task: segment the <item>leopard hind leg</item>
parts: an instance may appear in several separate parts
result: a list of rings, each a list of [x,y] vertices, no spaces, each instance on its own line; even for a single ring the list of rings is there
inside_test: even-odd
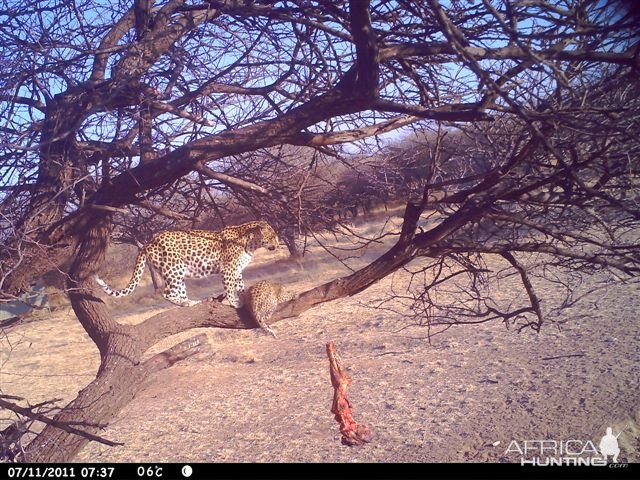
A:
[[[165,288],[162,295],[167,300],[177,305],[187,307],[196,305],[202,302],[189,299],[186,292],[186,285],[184,281],[184,277],[186,272],[186,267],[181,266],[179,267],[174,267],[169,275],[164,275],[166,282]]]

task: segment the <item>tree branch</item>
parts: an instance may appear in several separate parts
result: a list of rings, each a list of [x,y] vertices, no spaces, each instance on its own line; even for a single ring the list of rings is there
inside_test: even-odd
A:
[[[531,306],[538,319],[536,330],[539,331],[544,321],[538,296],[536,295],[535,290],[529,278],[525,267],[520,264],[510,251],[506,251],[501,254],[512,266],[519,274],[522,282],[525,288],[531,304]]]
[[[365,138],[389,132],[424,119],[423,117],[403,115],[391,119],[387,121],[361,128],[335,132],[317,134],[305,132],[300,132],[292,136],[289,140],[293,145],[310,146],[322,146],[353,142]]]
[[[208,178],[213,179],[230,186],[237,187],[265,195],[271,194],[268,190],[254,183],[220,172],[216,172],[205,165],[201,161],[195,164],[195,170]]]
[[[210,350],[210,346],[206,334],[200,334],[177,344],[166,350],[155,355],[144,362],[144,366],[150,374],[172,366],[177,362],[197,354]]]
[[[93,434],[72,427],[66,423],[51,419],[42,414],[33,412],[28,408],[21,407],[10,402],[0,399],[0,407],[7,409],[26,417],[60,429],[69,433],[83,437],[89,440],[98,442],[110,446],[121,446],[125,444],[119,442],[115,442]]]
[[[163,216],[176,220],[180,221],[184,221],[191,220],[189,216],[175,212],[167,208],[162,207],[154,204],[151,201],[145,200],[141,202],[140,201],[139,205],[145,208]]]
[[[623,52],[603,52],[587,50],[561,50],[551,49],[527,51],[517,46],[511,46],[496,48],[486,48],[466,46],[462,48],[464,52],[478,60],[518,60],[523,61],[530,60],[534,56],[542,60],[581,61],[617,64],[631,66],[638,66],[638,60],[635,53],[638,47],[638,43]],[[447,42],[434,42],[425,44],[409,43],[402,43],[387,45],[380,48],[379,54],[381,61],[386,61],[414,57],[428,57],[442,55],[457,55],[457,50]],[[451,61],[443,58],[441,62]]]
[[[379,94],[378,86],[379,80],[379,61],[377,41],[376,36],[371,24],[370,7],[370,0],[350,0],[349,4],[350,14],[351,31],[356,51],[356,67],[357,74],[355,80],[358,89],[361,89],[361,94],[366,97],[373,98],[377,98]]]

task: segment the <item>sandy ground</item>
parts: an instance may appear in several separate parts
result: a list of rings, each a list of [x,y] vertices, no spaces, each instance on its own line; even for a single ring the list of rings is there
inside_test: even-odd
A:
[[[118,448],[91,443],[80,452],[77,461],[102,462],[456,462],[479,461],[520,462],[520,454],[506,451],[512,442],[573,439],[598,444],[607,427],[612,427],[621,447],[620,461],[640,461],[640,294],[637,285],[620,286],[598,293],[597,309],[589,300],[568,311],[560,330],[549,324],[538,334],[532,331],[514,332],[497,323],[452,328],[428,341],[426,329],[409,325],[402,312],[392,313],[371,308],[371,300],[386,295],[391,286],[407,280],[407,272],[399,272],[356,296],[328,303],[274,325],[279,337],[275,339],[258,330],[205,329],[213,352],[188,359],[154,376],[147,386],[113,421],[101,435],[126,444]],[[33,403],[55,397],[66,403],[94,377],[98,364],[97,350],[68,309],[0,334],[0,392],[27,397]],[[357,420],[369,426],[375,436],[373,442],[362,447],[344,447],[330,409],[333,396],[324,345],[334,341],[354,381],[348,393]],[[348,272],[344,267],[320,251],[307,258],[304,271],[263,256],[246,274],[248,284],[265,277],[293,285],[298,292]],[[119,321],[135,323],[169,306],[146,285],[129,300],[107,299]],[[194,299],[222,291],[219,280],[191,284]],[[201,332],[191,330],[155,346],[154,352]],[[381,253],[381,246],[366,249],[354,264],[363,264]],[[554,297],[552,286],[538,285],[541,296]],[[502,296],[517,295],[516,290],[501,288]],[[116,284],[126,283],[124,275]],[[0,412],[0,421],[9,416]]]

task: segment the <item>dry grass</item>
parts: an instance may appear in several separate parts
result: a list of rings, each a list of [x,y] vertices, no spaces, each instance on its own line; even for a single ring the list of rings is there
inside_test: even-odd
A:
[[[78,461],[200,461],[281,462],[520,461],[519,456],[504,453],[511,440],[560,439],[590,439],[597,445],[607,426],[620,430],[621,460],[639,461],[640,415],[640,326],[637,321],[640,299],[637,287],[619,286],[600,294],[597,311],[587,302],[569,312],[561,332],[549,326],[538,335],[529,331],[517,334],[497,323],[452,329],[427,342],[425,329],[408,325],[406,315],[370,309],[370,299],[386,296],[390,287],[407,281],[407,273],[399,272],[358,295],[318,306],[296,318],[277,322],[278,338],[274,339],[258,330],[204,329],[213,347],[212,353],[184,361],[150,379],[148,386],[114,420],[102,435],[126,444],[116,449],[93,443],[82,449]],[[61,312],[40,321],[16,328],[0,340],[0,391],[27,397],[33,402],[58,397],[67,402],[94,377],[98,364],[98,352],[70,312]],[[340,445],[338,427],[329,411],[333,394],[323,345],[334,340],[355,382],[348,393],[357,420],[369,426],[375,435],[374,442],[358,449]],[[300,269],[262,251],[247,272],[247,285],[268,277],[300,291],[349,272],[347,268],[316,247]],[[136,323],[159,311],[173,307],[154,294],[148,282],[128,299],[105,299],[120,322]],[[189,283],[191,297],[200,298],[223,291],[218,279]],[[384,244],[370,247],[348,262],[356,269],[382,253]],[[154,346],[154,352],[197,333],[191,330]],[[370,234],[380,229],[380,221],[358,224],[357,232]],[[537,285],[545,297],[555,296],[552,285]],[[128,271],[119,278],[107,277],[117,287],[128,281]],[[501,293],[506,299],[519,293],[501,284]],[[339,245],[347,246],[346,238],[338,238]]]

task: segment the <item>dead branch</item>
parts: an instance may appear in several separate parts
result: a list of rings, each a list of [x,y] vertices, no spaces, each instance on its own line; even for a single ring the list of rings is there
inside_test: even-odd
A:
[[[24,408],[7,401],[0,399],[0,407],[10,410],[18,414],[29,418],[55,427],[65,431],[85,438],[89,440],[98,442],[110,446],[120,446],[124,445],[123,443],[115,442],[79,429],[72,427],[67,423],[54,420],[40,413],[33,412],[32,408]]]
[[[577,354],[570,354],[547,357],[545,357],[541,358],[542,361],[546,361],[564,358],[583,357],[586,355],[583,353],[579,353]]]
[[[206,177],[213,179],[230,186],[246,189],[265,195],[269,194],[268,190],[254,183],[243,180],[221,172],[216,172],[202,163],[203,162],[198,162],[194,169]]]
[[[201,334],[181,342],[166,350],[155,355],[144,362],[150,373],[167,368],[179,361],[199,353],[209,350],[210,348],[206,334]]]

